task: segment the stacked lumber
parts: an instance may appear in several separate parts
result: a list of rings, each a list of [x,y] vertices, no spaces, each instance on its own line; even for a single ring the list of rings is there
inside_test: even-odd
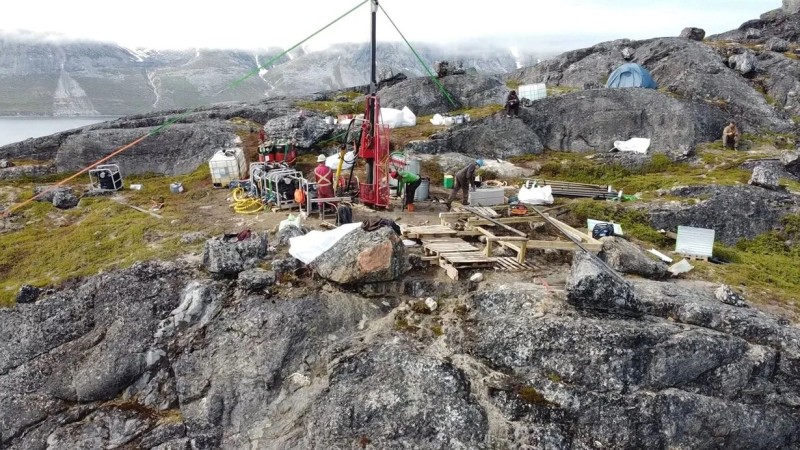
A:
[[[619,193],[613,190],[611,186],[607,185],[599,185],[580,183],[552,180],[537,179],[525,180],[535,182],[537,186],[543,186],[547,185],[551,186],[553,196],[570,197],[577,197],[601,199],[606,199],[617,198]]]

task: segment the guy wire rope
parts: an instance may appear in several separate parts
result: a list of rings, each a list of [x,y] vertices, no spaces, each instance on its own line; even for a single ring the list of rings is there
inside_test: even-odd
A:
[[[385,10],[381,4],[379,7],[395,29],[414,54],[418,61],[419,61],[430,77],[454,108],[458,106],[444,87],[438,79],[432,72],[422,59],[417,52],[399,29]]]

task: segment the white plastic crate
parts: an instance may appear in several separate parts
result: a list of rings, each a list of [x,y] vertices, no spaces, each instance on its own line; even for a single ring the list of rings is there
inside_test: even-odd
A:
[[[547,97],[547,93],[546,84],[542,83],[534,84],[520,85],[518,88],[518,96],[521,100],[526,99],[532,101],[538,100]]]

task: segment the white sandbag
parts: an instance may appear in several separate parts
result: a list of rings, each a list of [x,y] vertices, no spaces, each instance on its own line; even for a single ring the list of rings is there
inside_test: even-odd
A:
[[[554,202],[554,198],[552,194],[552,188],[549,184],[544,186],[529,186],[531,187],[523,186],[520,190],[518,196],[519,201],[523,203],[534,205],[552,204]]]
[[[288,218],[283,220],[279,224],[279,231],[289,226],[294,226],[298,228],[302,228],[303,220],[303,216],[300,215],[296,216],[292,214],[289,214]]]
[[[361,227],[362,222],[345,224],[334,229],[326,231],[313,230],[304,235],[293,237],[289,239],[290,246],[289,251],[291,255],[305,264],[309,264],[320,255],[332,247],[345,236],[356,229]]]
[[[417,119],[415,114],[406,106],[402,110],[402,120],[400,126],[409,127],[416,126]]]
[[[352,167],[355,160],[356,159],[353,151],[349,151],[345,153],[344,159],[342,165],[342,170],[348,170]],[[338,169],[339,159],[339,154],[338,152],[334,154],[327,157],[325,163],[326,166],[334,170]]]
[[[437,113],[429,120],[431,124],[439,126],[439,125],[443,125],[444,121],[444,120],[443,116]]]
[[[631,152],[642,154],[646,154],[651,142],[651,140],[647,138],[632,138],[626,141],[614,141],[614,148],[620,151]]]

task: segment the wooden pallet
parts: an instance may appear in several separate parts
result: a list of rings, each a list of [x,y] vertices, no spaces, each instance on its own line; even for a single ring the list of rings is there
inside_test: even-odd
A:
[[[436,238],[428,240],[423,239],[423,250],[427,256],[438,255],[442,253],[479,252],[479,248],[459,238]]]
[[[696,255],[690,254],[683,254],[679,253],[680,256],[689,260],[698,261],[705,261],[707,262],[709,257],[707,256]]]
[[[538,267],[528,262],[520,263],[517,260],[517,258],[511,257],[496,257],[495,268],[496,270],[500,270],[512,272],[526,271],[530,270],[534,270],[538,269]]]
[[[458,280],[460,269],[469,269],[490,268],[494,266],[496,258],[483,256],[481,252],[474,252],[465,252],[443,253],[439,253],[439,264],[446,272],[449,277],[454,280]]]
[[[441,237],[454,236],[458,234],[457,231],[449,227],[441,225],[432,225],[428,226],[421,226],[402,228],[401,231],[403,237],[410,239],[423,239],[427,237]]]

